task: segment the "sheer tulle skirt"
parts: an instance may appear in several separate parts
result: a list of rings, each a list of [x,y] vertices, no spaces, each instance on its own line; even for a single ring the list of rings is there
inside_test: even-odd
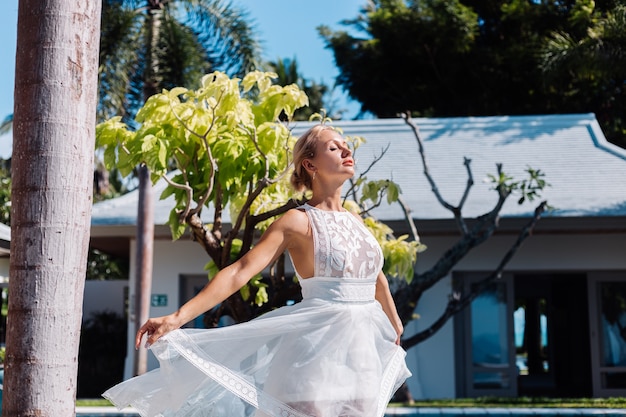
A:
[[[160,368],[124,382],[102,394],[120,408],[131,405],[143,416],[221,416],[228,417],[251,416],[381,417],[392,395],[410,374],[404,362],[405,352],[393,342],[397,336],[377,301],[333,301],[311,298],[294,305],[278,309],[250,322],[229,327],[206,330],[179,330],[169,333],[150,348],[160,361]]]

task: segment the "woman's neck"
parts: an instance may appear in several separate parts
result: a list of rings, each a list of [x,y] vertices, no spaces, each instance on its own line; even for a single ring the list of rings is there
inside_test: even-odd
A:
[[[330,211],[343,211],[341,193],[341,188],[332,193],[322,193],[314,189],[311,199],[308,202],[309,205],[315,207],[319,209]]]

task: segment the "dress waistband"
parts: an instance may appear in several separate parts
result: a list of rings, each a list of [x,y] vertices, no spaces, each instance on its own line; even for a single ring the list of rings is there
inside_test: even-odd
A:
[[[361,303],[366,302],[371,302],[375,300],[376,280],[366,279],[343,278],[327,277],[312,277],[305,279],[299,279],[302,292],[303,300],[316,298],[336,302],[344,302],[348,303],[355,302]]]

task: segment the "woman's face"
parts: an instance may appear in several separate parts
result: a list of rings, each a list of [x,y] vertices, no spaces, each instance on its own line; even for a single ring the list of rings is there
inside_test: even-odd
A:
[[[338,175],[346,178],[343,179],[351,178],[354,174],[354,161],[352,157],[352,153],[342,136],[337,132],[331,129],[326,129],[320,135],[316,147],[316,156],[309,160],[317,176]]]

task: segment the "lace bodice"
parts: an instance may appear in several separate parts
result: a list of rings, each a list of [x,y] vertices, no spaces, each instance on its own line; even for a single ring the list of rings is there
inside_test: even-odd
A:
[[[309,219],[314,241],[314,273],[316,277],[360,279],[372,280],[376,278],[382,267],[384,261],[382,251],[377,241],[365,226],[349,212],[345,211],[340,212],[320,210],[305,203],[303,207]]]

